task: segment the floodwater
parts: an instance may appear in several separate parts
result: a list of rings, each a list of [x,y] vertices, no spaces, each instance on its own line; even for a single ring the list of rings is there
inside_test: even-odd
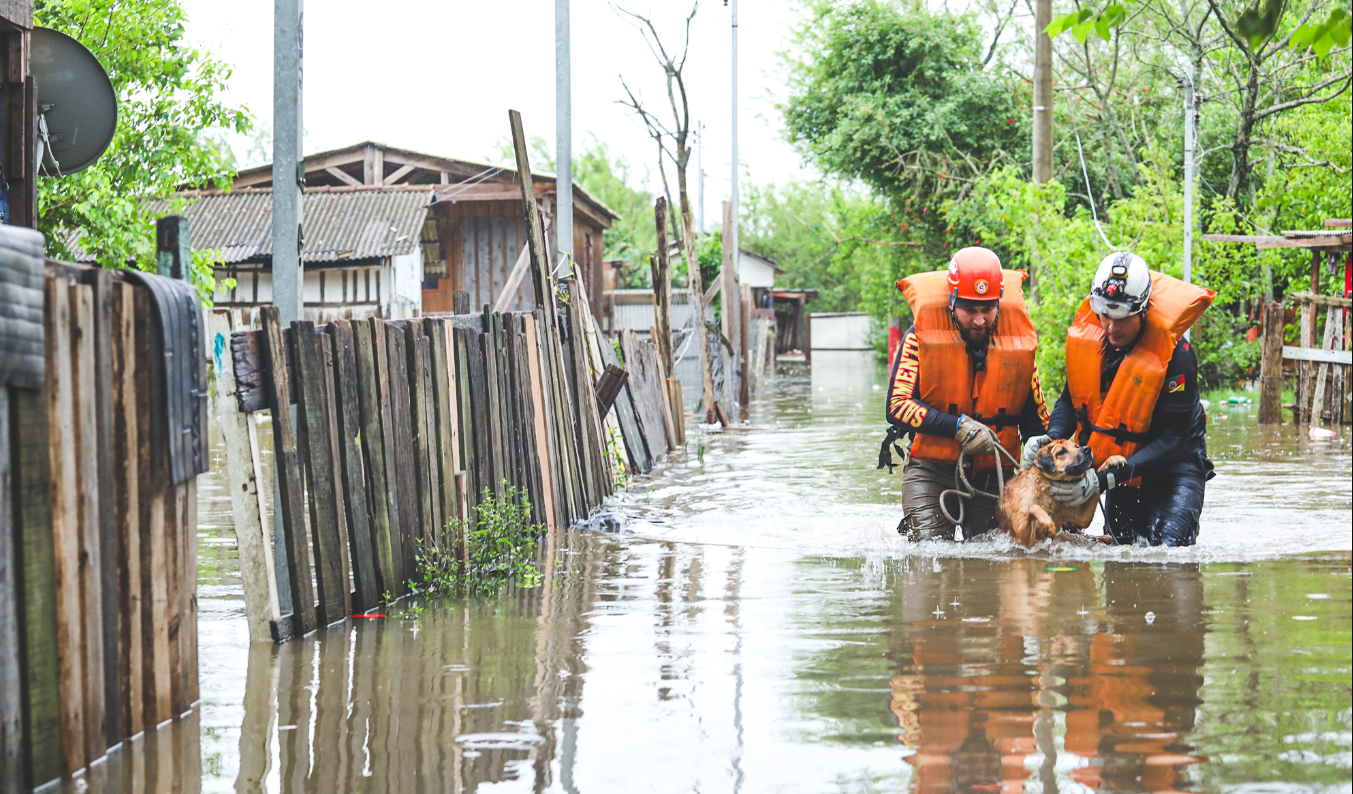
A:
[[[1056,541],[1027,554],[1002,540],[908,544],[897,538],[901,475],[875,471],[885,373],[859,354],[816,354],[812,370],[789,370],[753,410],[750,427],[691,441],[686,454],[635,481],[594,529],[561,532],[546,562],[545,585],[496,600],[400,603],[380,618],[358,620],[279,646],[247,642],[226,495],[211,478],[201,486],[201,705],[189,718],[136,743],[89,780],[91,790],[222,792],[929,792],[1104,791],[1349,792],[1353,773],[1352,461],[1347,439],[1314,443],[1289,428],[1257,428],[1252,406],[1213,406],[1209,442],[1219,476],[1210,483],[1198,547],[1175,551]]]

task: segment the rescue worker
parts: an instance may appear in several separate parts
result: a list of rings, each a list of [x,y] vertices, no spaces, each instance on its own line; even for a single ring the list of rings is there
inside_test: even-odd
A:
[[[1053,410],[1047,434],[1027,441],[1020,466],[1030,466],[1039,447],[1051,439],[1073,438],[1093,451],[1095,467],[1077,481],[1052,485],[1054,498],[1069,506],[1106,494],[1106,525],[1115,542],[1188,547],[1196,540],[1206,481],[1215,475],[1206,450],[1206,417],[1199,398],[1196,357],[1184,334],[1212,302],[1214,292],[1150,270],[1142,257],[1121,251],[1103,259],[1094,277],[1091,292],[1078,311],[1067,337],[1067,383]],[[1127,462],[1096,471],[1111,456],[1122,456]]]
[[[891,428],[880,457],[880,468],[892,462],[887,446],[904,433],[914,436],[903,478],[903,517],[897,531],[913,540],[953,537],[954,528],[941,509],[941,493],[961,486],[955,468],[962,451],[971,470],[967,481],[978,491],[997,494],[995,447],[997,443],[1013,456],[1019,455],[1020,438],[1044,434],[1048,417],[1035,362],[1036,337],[1022,294],[1023,271],[1003,270],[996,254],[987,248],[969,247],[956,252],[945,271],[915,274],[896,283],[910,305],[915,324],[905,332],[894,362],[886,411]],[[968,499],[964,508],[964,540],[996,527],[996,499],[978,496]],[[952,515],[958,515],[958,499],[950,494],[946,505]],[[1007,478],[1015,467],[1003,460]]]

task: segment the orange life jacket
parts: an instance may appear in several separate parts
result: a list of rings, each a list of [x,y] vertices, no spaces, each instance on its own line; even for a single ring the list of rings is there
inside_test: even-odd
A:
[[[1216,292],[1152,271],[1152,288],[1144,328],[1136,344],[1123,360],[1107,392],[1100,391],[1105,347],[1105,334],[1087,299],[1083,301],[1068,332],[1066,348],[1067,385],[1080,424],[1079,443],[1091,446],[1096,467],[1113,455],[1131,456],[1147,439],[1153,413],[1177,342],[1209,306]]]
[[[972,359],[950,314],[946,271],[920,273],[897,282],[913,314],[920,366],[919,399],[932,407],[956,415],[967,415],[989,425],[995,430],[1003,447],[1018,460],[1021,454],[1017,423],[1030,393],[1035,364],[1036,335],[1025,304],[1021,285],[1026,275],[1024,271],[1004,270],[1004,292],[994,333],[990,339],[984,369],[974,376]],[[955,463],[961,448],[955,439],[917,433],[910,452],[914,458],[940,463]],[[975,470],[994,470],[994,456],[979,456],[973,462]]]

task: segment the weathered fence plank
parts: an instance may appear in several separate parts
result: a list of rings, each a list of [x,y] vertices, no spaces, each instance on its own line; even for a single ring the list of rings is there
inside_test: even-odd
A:
[[[166,424],[159,420],[150,398],[164,388],[163,349],[157,343],[151,296],[147,290],[137,289],[134,296],[135,379],[138,398],[136,409],[137,465],[144,487],[138,488],[139,547],[140,551],[143,657],[145,661],[143,684],[143,721],[147,729],[157,726],[174,716],[171,696],[169,634],[169,597],[167,571],[165,488],[158,485],[169,480]]]
[[[114,503],[118,581],[119,649],[119,672],[118,685],[122,710],[121,730],[124,737],[131,737],[144,730],[143,686],[144,680],[142,605],[143,576],[141,567],[139,438],[137,432],[136,350],[134,288],[118,282],[112,286],[110,333],[114,337],[111,347],[112,456],[120,463],[113,468],[111,481]]]
[[[275,516],[281,515],[286,548],[287,563],[293,608],[292,630],[295,636],[304,636],[316,628],[314,589],[311,578],[310,556],[305,535],[302,477],[290,411],[291,395],[287,377],[274,377],[267,378],[268,405],[271,412],[274,437],[274,461],[278,471],[278,492],[275,502]],[[285,370],[286,357],[278,311],[275,306],[268,306],[261,309],[267,365],[273,374]]]
[[[373,469],[380,463],[384,482],[372,482],[386,509],[386,527],[377,537],[377,553],[381,556],[382,576],[382,592],[397,598],[406,594],[402,549],[400,535],[403,519],[399,496],[397,465],[394,436],[394,416],[390,398],[388,337],[383,322],[373,318],[367,322],[364,337],[358,337],[359,344],[369,344],[371,355],[359,359],[359,366],[366,367],[368,359],[371,369],[369,382],[365,380],[361,397],[363,408],[370,415],[364,420],[368,429],[365,435],[367,459]]]
[[[310,529],[313,542],[319,625],[329,625],[345,618],[350,612],[350,600],[345,571],[341,565],[341,538],[339,528],[340,496],[336,486],[329,426],[329,412],[324,387],[327,375],[322,352],[326,339],[315,332],[313,322],[299,322],[292,325],[298,384],[300,388],[298,407],[310,513]]]
[[[208,337],[211,343],[216,374],[217,397],[215,406],[224,441],[227,486],[230,493],[239,557],[239,565],[244,594],[246,619],[251,640],[260,641],[270,638],[270,623],[279,617],[277,585],[271,545],[272,535],[262,491],[263,479],[256,427],[248,415],[240,412],[235,373],[235,358],[226,348],[239,321],[237,312],[213,311],[208,318]]]
[[[375,550],[360,442],[362,431],[358,393],[358,370],[352,323],[348,321],[337,321],[330,324],[330,335],[332,340],[338,425],[337,430],[341,455],[342,475],[352,574],[356,595],[353,606],[356,611],[366,611],[378,605],[380,600]]]
[[[409,383],[407,346],[403,330],[393,322],[386,325],[388,348],[388,381],[393,427],[392,434],[396,465],[397,498],[401,501],[398,547],[406,580],[411,579],[416,569],[415,554],[415,540],[422,535],[422,511],[418,499],[416,454],[414,450],[414,428]]]

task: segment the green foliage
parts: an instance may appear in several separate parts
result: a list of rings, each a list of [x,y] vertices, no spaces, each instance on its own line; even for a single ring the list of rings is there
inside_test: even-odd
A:
[[[1068,28],[1079,43],[1086,43],[1091,33],[1096,33],[1106,42],[1111,40],[1111,31],[1121,27],[1127,19],[1127,12],[1123,5],[1114,3],[1106,6],[1097,13],[1087,8],[1054,19],[1043,32],[1051,38],[1055,38]]]
[[[226,130],[247,133],[252,121],[245,109],[229,107],[219,99],[232,72],[226,64],[184,42],[185,11],[178,0],[153,0],[132,4],[110,0],[37,0],[34,5],[35,23],[70,34],[91,50],[109,74],[118,102],[118,125],[111,145],[96,164],[78,174],[38,180],[38,229],[46,235],[48,256],[72,259],[72,245],[96,258],[101,266],[116,268],[133,263],[142,269],[155,270],[154,219],[143,198],[169,195],[183,185],[227,186],[234,172],[233,157],[217,133]],[[214,291],[210,256],[194,257],[192,281],[208,301]],[[171,212],[182,212],[187,200],[171,201]]]
[[[1345,47],[1353,34],[1353,18],[1345,8],[1334,8],[1324,23],[1305,23],[1293,32],[1290,42],[1291,49],[1302,50],[1308,47],[1322,59],[1326,58],[1333,47]]]
[[[606,144],[590,132],[580,154],[573,163],[574,180],[594,197],[621,216],[604,235],[604,259],[632,261],[647,267],[649,254],[656,250],[656,234],[653,215],[653,198],[646,192],[631,185],[636,179],[626,158],[612,154]],[[646,181],[646,174],[637,181]]]
[[[970,179],[1005,161],[1022,146],[1023,128],[1015,120],[1022,115],[1015,82],[1004,69],[983,67],[981,29],[973,18],[885,0],[859,0],[836,4],[813,2],[795,37],[800,54],[786,63],[790,93],[781,107],[788,139],[830,174],[861,181],[895,200],[914,199],[917,210],[938,207],[939,201],[962,192]]]
[[[1257,2],[1248,8],[1236,19],[1235,28],[1238,34],[1248,39],[1251,48],[1258,49],[1265,39],[1269,38],[1276,32],[1283,8],[1283,0],[1265,0],[1262,6]]]
[[[496,495],[485,489],[471,519],[449,519],[441,538],[429,544],[421,541],[416,558],[422,591],[432,595],[483,596],[494,594],[510,584],[528,588],[537,586],[541,580],[535,562],[539,539],[545,528],[531,522],[531,505],[526,493],[503,480]],[[459,558],[462,542],[466,549],[466,561]]]

